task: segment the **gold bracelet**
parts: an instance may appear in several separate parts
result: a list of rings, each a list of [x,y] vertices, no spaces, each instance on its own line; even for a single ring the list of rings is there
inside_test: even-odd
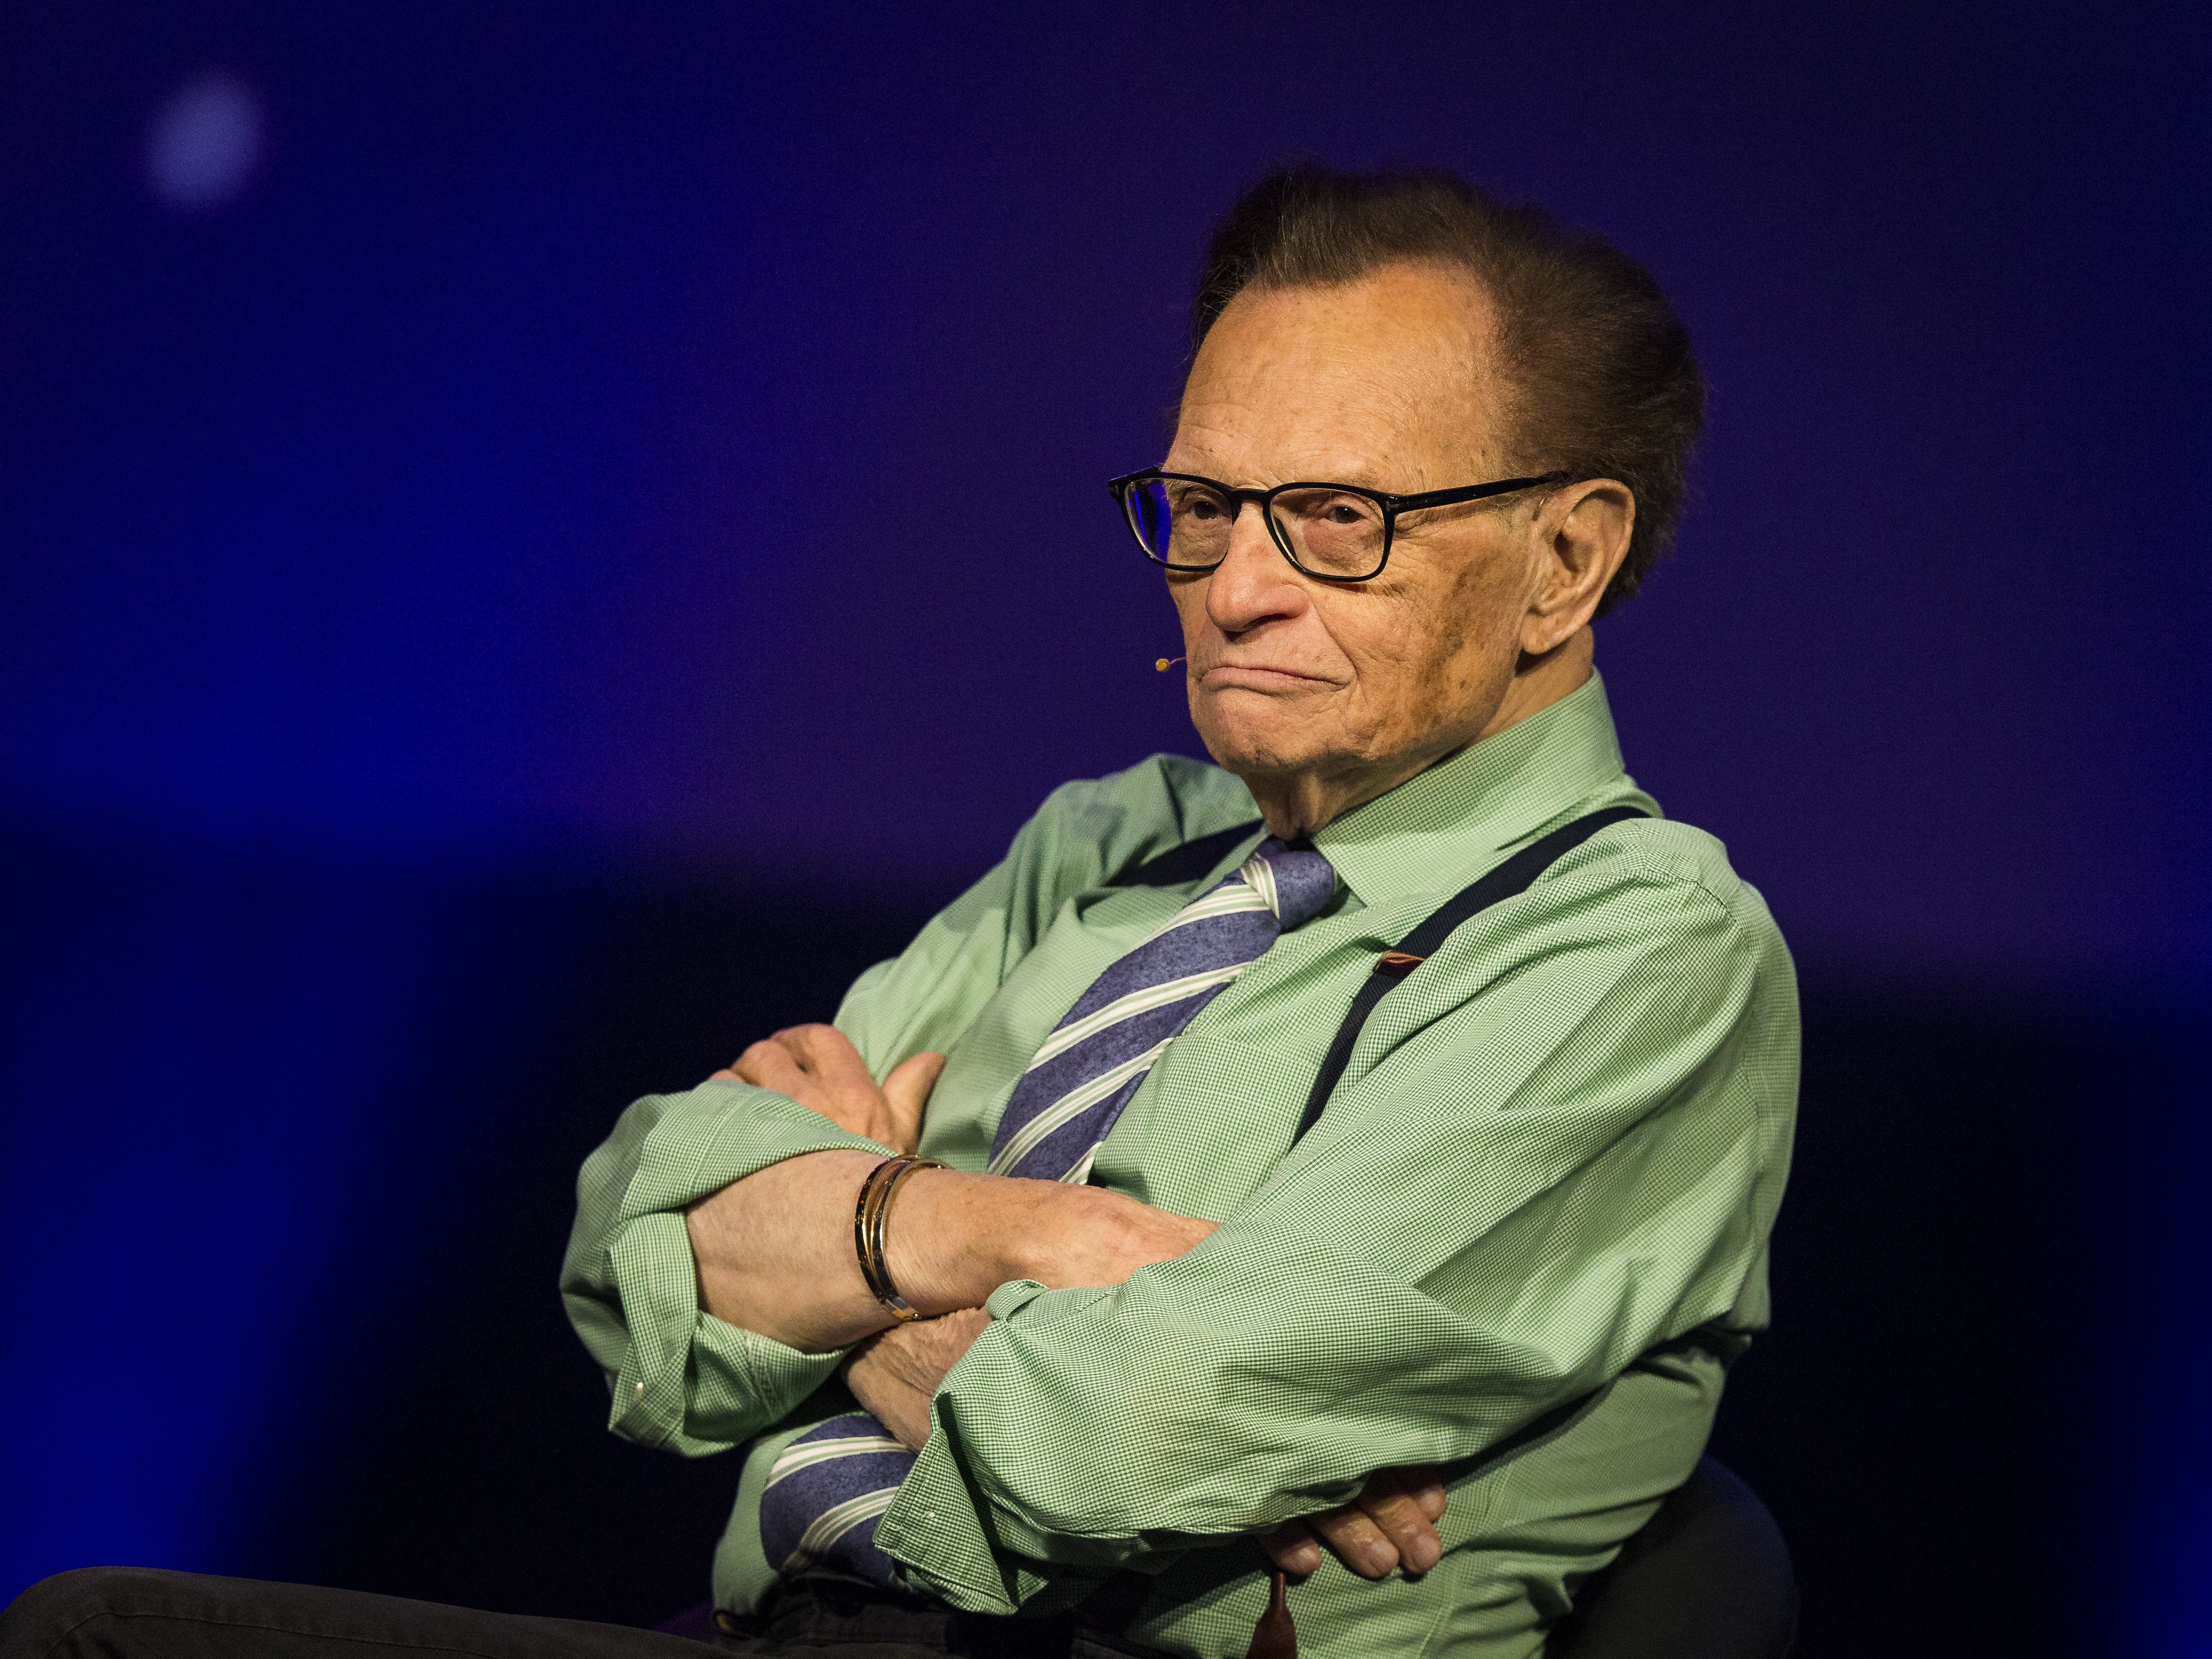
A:
[[[921,1317],[898,1291],[889,1271],[886,1252],[887,1218],[897,1187],[919,1169],[945,1167],[935,1161],[910,1156],[890,1159],[876,1167],[864,1185],[856,1212],[856,1245],[863,1274],[877,1299],[902,1323]]]
[[[888,1212],[897,1188],[918,1170],[946,1168],[939,1161],[908,1155],[890,1158],[874,1167],[864,1182],[856,1204],[854,1227],[856,1257],[870,1291],[902,1323],[922,1317],[898,1291],[887,1267],[885,1240]]]
[[[854,1244],[857,1261],[872,1294],[882,1297],[869,1243],[878,1193],[885,1177],[901,1160],[896,1157],[881,1162],[872,1169],[860,1190],[854,1218]]]

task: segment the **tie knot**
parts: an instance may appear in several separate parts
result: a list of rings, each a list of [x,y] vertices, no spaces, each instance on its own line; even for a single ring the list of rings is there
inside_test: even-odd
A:
[[[1289,843],[1272,836],[1262,842],[1241,868],[1247,880],[1266,899],[1282,931],[1293,930],[1320,912],[1334,896],[1336,873],[1325,855],[1306,843]]]

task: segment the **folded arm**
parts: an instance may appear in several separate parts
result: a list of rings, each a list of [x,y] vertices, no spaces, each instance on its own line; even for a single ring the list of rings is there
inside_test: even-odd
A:
[[[684,1095],[650,1097],[634,1105],[586,1166],[562,1289],[573,1323],[607,1372],[614,1399],[610,1426],[628,1437],[695,1455],[725,1450],[763,1431],[829,1380],[849,1345],[894,1322],[862,1281],[853,1245],[853,1213],[861,1181],[893,1148],[851,1125],[898,1135],[848,1109],[842,1121],[732,1074]],[[905,1182],[895,1200],[888,1260],[903,1294],[927,1313],[976,1306],[1010,1278],[1060,1286],[1120,1283],[1139,1267],[1176,1256],[1212,1230],[1212,1223],[1170,1214],[1098,1188],[927,1170]],[[934,1064],[915,1067],[907,1081],[924,1093]]]
[[[726,1188],[690,1211],[688,1222],[705,1305],[718,1319],[805,1350],[837,1347],[866,1339],[846,1369],[848,1386],[897,1437],[918,1451],[929,1437],[929,1405],[943,1379],[989,1323],[980,1305],[1000,1285],[1018,1279],[1058,1287],[1121,1285],[1139,1268],[1176,1258],[1215,1231],[1215,1223],[1177,1215],[1091,1187],[929,1170],[908,1177],[897,1195],[885,1246],[893,1278],[908,1301],[930,1318],[897,1326],[866,1288],[855,1261],[851,1218],[861,1182],[879,1160],[875,1154],[828,1151],[786,1160]],[[831,1026],[804,1026],[751,1046],[721,1077],[781,1091],[842,1126],[904,1150],[912,1148],[941,1057],[927,1053],[901,1063],[878,1089],[852,1043]],[[1324,1543],[1356,1571],[1378,1577],[1401,1566],[1425,1571],[1441,1554],[1433,1527],[1447,1501],[1433,1470],[1383,1471],[1349,1502],[1275,1529],[1267,1545],[1280,1565],[1302,1573],[1318,1566]]]
[[[586,1162],[579,1178],[577,1213],[562,1273],[562,1293],[573,1325],[606,1376],[612,1398],[609,1427],[630,1440],[693,1455],[722,1452],[763,1431],[829,1380],[842,1358],[836,1349],[795,1345],[715,1316],[727,1288],[716,1269],[713,1296],[705,1302],[687,1213],[732,1183],[810,1154],[840,1151],[879,1158],[900,1145],[892,1122],[854,1130],[810,1108],[781,1087],[750,1085],[732,1073],[690,1091],[637,1100]],[[1157,826],[1178,823],[1173,766],[1158,763],[1099,784],[1063,787],[1023,830],[1003,862],[927,925],[902,956],[867,971],[848,994],[836,1022],[888,1085],[902,1061],[948,1048],[970,1025],[1054,920],[1066,896],[1095,885],[1107,872],[1157,853]]]
[[[906,1179],[895,1197],[885,1260],[902,1295],[924,1316],[979,1308],[1000,1283],[1029,1279],[1054,1288],[1120,1284],[1140,1267],[1178,1256],[1214,1230],[1214,1223],[1170,1214],[1101,1188],[943,1170],[925,1170]],[[779,1163],[720,1191],[690,1212],[689,1224],[706,1309],[716,1318],[809,1352],[841,1349],[893,1325],[893,1316],[869,1291],[859,1269],[852,1226],[860,1188],[883,1155],[831,1150]]]

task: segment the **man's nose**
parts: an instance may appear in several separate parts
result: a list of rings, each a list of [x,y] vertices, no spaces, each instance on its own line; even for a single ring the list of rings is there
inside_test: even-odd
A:
[[[1223,562],[1212,572],[1208,582],[1207,611],[1211,620],[1225,633],[1240,633],[1273,617],[1296,614],[1307,602],[1303,584],[1273,540],[1259,502],[1248,501],[1240,504]]]

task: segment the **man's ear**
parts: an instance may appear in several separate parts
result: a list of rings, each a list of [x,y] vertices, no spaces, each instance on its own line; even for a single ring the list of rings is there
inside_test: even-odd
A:
[[[1587,624],[1628,550],[1634,525],[1635,501],[1632,490],[1615,479],[1583,480],[1556,491],[1540,507],[1531,526],[1538,566],[1534,592],[1522,627],[1521,649],[1529,656],[1540,656],[1558,647]]]

